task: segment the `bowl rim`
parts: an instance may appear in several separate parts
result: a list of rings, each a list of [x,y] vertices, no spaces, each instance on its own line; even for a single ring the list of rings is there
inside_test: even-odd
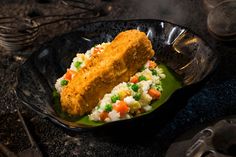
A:
[[[215,72],[220,61],[219,59],[217,50],[213,49],[209,43],[203,38],[201,36],[190,29],[184,26],[170,22],[166,20],[156,19],[127,19],[123,20],[120,19],[116,20],[102,20],[85,23],[68,32],[61,34],[58,36],[52,38],[48,41],[44,42],[41,46],[32,52],[32,53],[20,67],[24,66],[28,62],[33,58],[35,53],[38,53],[40,49],[41,49],[51,42],[52,42],[61,37],[70,33],[79,31],[79,29],[87,25],[91,25],[99,23],[103,23],[130,22],[139,22],[143,23],[148,22],[162,22],[170,24],[173,26],[181,28],[202,40],[205,44],[215,55],[215,63],[211,71],[205,76],[200,80],[193,83],[189,85],[186,85],[175,90],[169,97],[162,105],[158,107],[158,111],[159,109],[166,105],[163,105],[169,102],[168,101],[172,99],[176,93],[182,91],[187,88],[190,88],[203,82],[206,80]],[[124,122],[129,122],[135,119],[136,120],[147,117],[149,114],[153,114],[157,109],[156,109],[149,113],[144,115],[135,117],[130,119],[126,119],[115,121],[110,122],[95,126],[91,126],[80,124],[75,125],[77,126],[71,126],[62,122],[64,121],[62,118],[53,116],[46,112],[42,112],[33,107],[27,102],[21,99],[17,92],[19,79],[20,70],[18,70],[18,72],[16,80],[16,86],[14,89],[14,93],[17,99],[19,99],[22,103],[45,119],[48,119],[53,122],[54,125],[62,127],[64,129],[71,131],[79,132],[90,131],[102,128],[106,126],[112,125]],[[65,121],[68,123],[72,123],[74,122]]]

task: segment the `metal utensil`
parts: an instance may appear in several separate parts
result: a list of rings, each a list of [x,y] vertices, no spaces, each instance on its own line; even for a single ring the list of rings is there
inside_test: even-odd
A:
[[[22,122],[23,127],[30,142],[31,146],[31,147],[19,153],[18,154],[19,157],[43,157],[43,156],[37,144],[31,135],[20,112],[18,108],[17,111],[17,112],[21,122]]]
[[[35,141],[31,135],[24,120],[24,119],[21,114],[18,108],[17,111],[17,112],[24,129],[28,138],[30,142],[31,147],[22,151],[17,154],[16,154],[8,149],[7,147],[0,143],[0,150],[8,157],[43,157],[42,153],[39,148]]]
[[[236,40],[236,1],[234,0],[225,0],[227,1],[223,1],[210,11],[207,18],[207,23],[208,29],[211,34],[218,39],[228,41],[232,40],[230,41]]]
[[[193,129],[193,128],[182,135],[171,145],[166,154],[166,157],[177,157],[175,156],[182,157],[235,157],[236,153],[236,134],[235,136],[236,128],[236,121],[235,117],[231,117],[219,121],[214,124],[207,127],[203,129],[202,130],[202,125],[201,127],[196,129]],[[199,131],[200,128],[201,128],[201,130]]]
[[[109,8],[105,5],[101,5],[96,7],[95,6],[92,10],[91,8],[86,10],[87,11],[82,11],[75,13],[67,15],[52,15],[37,17],[29,19],[30,18],[12,17],[4,17],[0,18],[0,45],[9,51],[15,51],[31,45],[34,41],[39,35],[40,29],[40,27],[48,25],[62,21],[75,20],[89,20],[103,16],[107,15],[111,10],[110,6]],[[43,23],[39,23],[37,19],[46,19],[48,18],[49,20]]]
[[[37,38],[39,30],[38,24],[34,21],[29,20],[27,19],[23,19],[15,17],[2,17],[4,18],[0,18],[0,45],[5,48],[5,49],[10,51],[12,50],[16,50],[29,45]]]
[[[222,0],[203,0],[204,7],[208,13],[211,9],[212,9],[216,7],[218,4],[222,2]]]
[[[86,10],[92,10],[90,9],[100,4],[101,2],[102,4],[102,1],[110,2],[112,0],[61,0],[61,3],[65,5],[70,7],[83,9]]]
[[[61,3],[67,6],[73,7],[74,8],[78,8],[86,10],[91,10],[90,8],[95,6],[96,0],[94,4],[91,0],[86,1],[84,0],[61,0]]]

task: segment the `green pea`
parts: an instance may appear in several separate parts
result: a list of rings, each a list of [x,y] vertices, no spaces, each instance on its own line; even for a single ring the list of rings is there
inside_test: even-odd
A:
[[[144,76],[142,75],[140,76],[139,76],[138,80],[140,81],[144,81],[142,80],[146,81],[148,79]]]
[[[77,69],[81,67],[82,62],[78,61],[77,60],[74,64],[74,65]]]
[[[120,100],[120,99],[119,95],[114,95],[110,97],[112,98],[111,99],[112,103],[114,103],[118,100]]]
[[[139,101],[141,98],[141,93],[138,93],[134,95],[133,98],[137,101]]]
[[[64,86],[68,84],[68,81],[67,80],[63,80],[60,82],[62,87],[63,86]]]
[[[133,84],[131,87],[132,90],[136,92],[138,91],[139,87],[137,84]]]
[[[105,109],[106,112],[108,112],[112,111],[112,105],[110,104],[106,104]]]
[[[155,76],[157,75],[157,71],[154,69],[150,70],[152,71],[152,75],[156,75]]]

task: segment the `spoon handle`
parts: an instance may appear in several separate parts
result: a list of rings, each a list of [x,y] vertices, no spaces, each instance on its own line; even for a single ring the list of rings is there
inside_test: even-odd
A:
[[[17,112],[21,122],[22,122],[23,126],[24,129],[27,135],[27,137],[28,137],[31,144],[31,148],[35,149],[36,150],[37,150],[38,155],[41,156],[42,156],[42,154],[39,148],[38,147],[37,143],[35,141],[31,135],[26,124],[25,123],[24,118],[22,116],[21,111],[20,113],[19,108],[17,108]]]

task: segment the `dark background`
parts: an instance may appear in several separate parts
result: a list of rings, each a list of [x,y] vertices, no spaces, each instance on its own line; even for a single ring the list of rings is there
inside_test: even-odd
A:
[[[210,35],[207,29],[207,11],[204,3],[200,0],[128,0],[113,0],[104,2],[112,7],[111,13],[104,17],[99,18],[94,20],[133,19],[157,19],[164,20],[187,27],[205,40],[219,56],[220,62],[214,74],[205,83],[200,90],[187,100],[187,105],[175,115],[173,119],[154,134],[151,140],[136,142],[130,140],[118,141],[95,136],[89,132],[72,134],[55,125],[51,122],[42,118],[32,111],[28,109],[15,97],[13,88],[16,83],[16,74],[20,66],[30,54],[44,42],[49,40],[53,37],[76,28],[81,24],[90,21],[74,21],[64,22],[62,26],[54,25],[43,28],[41,36],[37,40],[33,47],[19,52],[8,52],[1,48],[0,55],[0,142],[16,153],[29,147],[29,143],[16,113],[16,106],[20,106],[23,111],[23,115],[29,128],[40,148],[45,156],[128,156],[165,156],[165,153],[173,140],[184,132],[198,126],[232,115],[236,115],[236,51],[234,42],[224,42],[217,40]],[[28,17],[53,14],[66,14],[76,12],[78,9],[67,8],[57,1],[49,0],[23,0],[19,1],[9,0],[2,0],[0,3],[0,16],[21,16]],[[141,137],[142,135],[142,130],[138,130]]]

